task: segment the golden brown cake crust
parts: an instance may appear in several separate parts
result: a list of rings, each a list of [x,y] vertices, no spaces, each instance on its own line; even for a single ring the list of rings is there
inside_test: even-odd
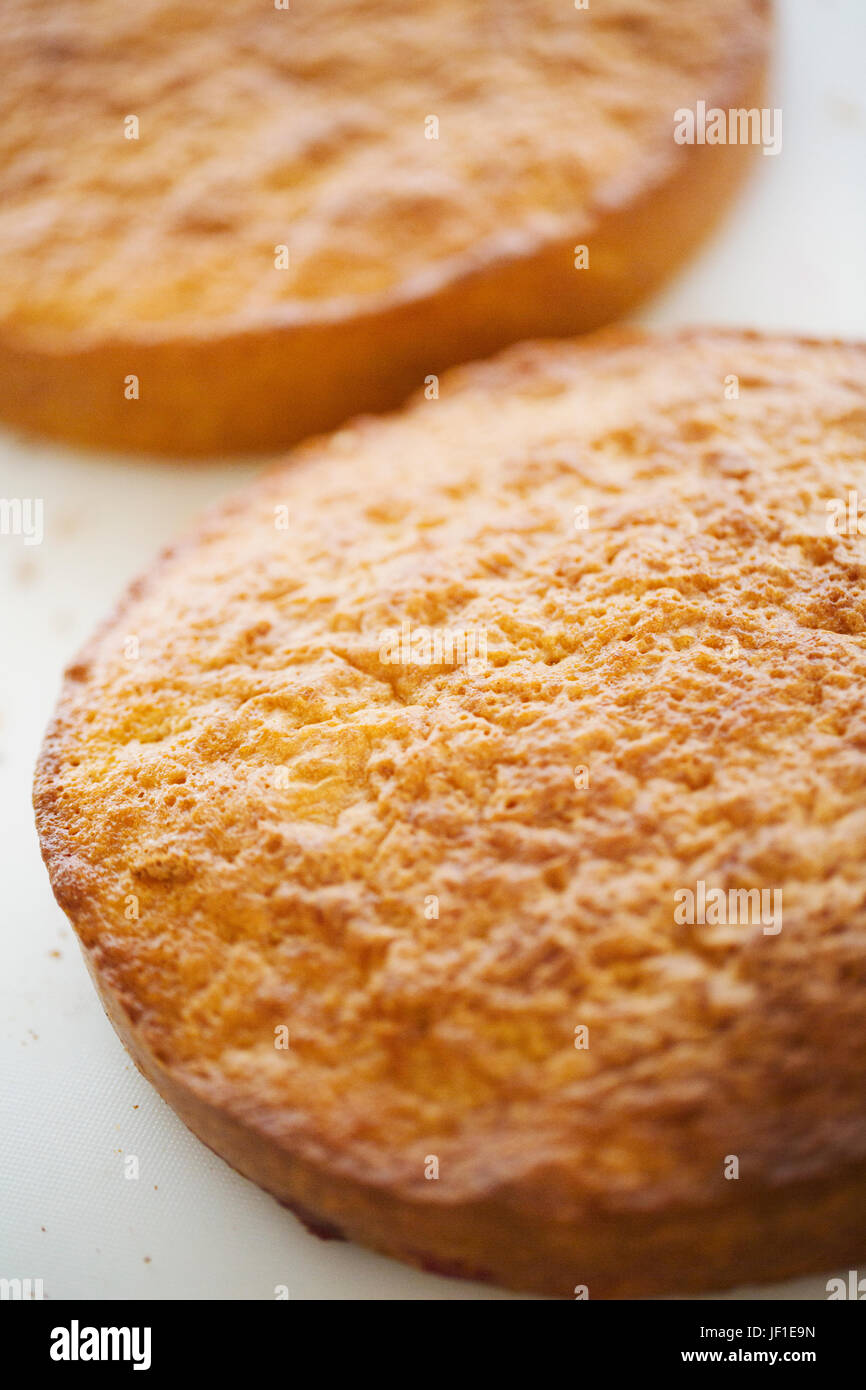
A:
[[[0,99],[0,415],[19,425],[80,443],[179,453],[265,448],[335,425],[351,413],[396,405],[430,373],[524,337],[578,332],[618,315],[676,265],[714,220],[744,170],[762,158],[755,146],[679,146],[673,139],[675,110],[702,100],[726,109],[760,105],[769,23],[766,0],[606,0],[583,11],[562,0],[316,0],[281,12],[264,0],[137,0],[74,0],[49,8],[35,0],[7,0],[0,14],[0,63],[6,76]],[[577,245],[589,246],[589,268],[573,268]],[[128,376],[139,377],[138,400],[124,396]],[[275,248],[288,248],[289,268],[275,268]],[[439,139],[424,138],[429,116],[439,119]],[[138,139],[124,138],[129,116],[139,119]]]
[[[576,344],[527,345],[444,377],[440,397],[309,443],[160,560],[70,669],[35,779],[38,830],[57,899],[72,919],[109,1012],[137,1061],[197,1134],[268,1190],[349,1235],[409,1261],[564,1296],[583,1283],[595,1297],[706,1289],[844,1264],[866,1248],[866,803],[866,607],[862,537],[827,533],[827,500],[866,490],[865,347],[698,330],[659,338],[620,331]],[[676,925],[673,893],[702,881],[722,888],[783,890],[783,930],[772,936],[756,925]],[[387,634],[402,625],[485,636],[486,663],[394,664]],[[724,1177],[729,1155],[739,1158],[739,1180]]]

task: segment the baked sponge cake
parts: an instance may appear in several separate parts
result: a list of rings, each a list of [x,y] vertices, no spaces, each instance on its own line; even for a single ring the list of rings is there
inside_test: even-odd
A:
[[[70,669],[35,777],[37,823],[54,891],[75,927],[108,1012],[140,1067],[195,1132],[233,1165],[319,1225],[423,1267],[569,1298],[681,1293],[847,1267],[866,1251],[866,557],[851,498],[866,495],[866,347],[699,330],[658,339],[628,332],[575,343],[520,346],[494,361],[445,374],[439,397],[309,443],[159,560]]]
[[[395,406],[440,369],[530,336],[573,334],[615,317],[671,270],[714,221],[742,173],[765,162],[754,144],[677,144],[677,110],[760,108],[769,27],[768,0],[594,0],[589,9],[561,0],[304,0],[277,9],[275,0],[63,0],[3,0],[0,26],[0,416],[16,426],[80,444],[180,454],[259,450],[335,426],[352,413]]]

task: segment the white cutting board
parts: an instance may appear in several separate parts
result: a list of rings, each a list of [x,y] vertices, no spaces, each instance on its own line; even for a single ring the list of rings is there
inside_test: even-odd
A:
[[[62,668],[132,576],[208,502],[238,486],[258,469],[253,464],[159,465],[75,454],[0,434],[0,497],[42,497],[45,505],[45,543],[26,548],[19,537],[0,537],[0,933],[0,1277],[42,1278],[46,1298],[270,1299],[282,1284],[294,1299],[398,1299],[509,1298],[509,1294],[417,1272],[353,1246],[316,1240],[271,1199],[231,1171],[191,1136],[137,1073],[101,1012],[70,929],[51,896],[32,827],[29,785],[41,735],[54,701]],[[866,100],[861,82],[866,51],[866,4],[858,0],[780,0],[776,79],[769,103],[783,109],[783,147],[778,157],[756,157],[753,181],[713,241],[641,317],[649,324],[726,323],[866,338]],[[828,1270],[780,1289],[742,1290],[728,1296],[824,1297]],[[139,1159],[139,1180],[124,1179],[124,1157]]]

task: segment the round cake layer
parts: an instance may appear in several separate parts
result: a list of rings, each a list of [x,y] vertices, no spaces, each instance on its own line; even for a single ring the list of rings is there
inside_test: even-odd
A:
[[[0,414],[20,426],[86,444],[183,453],[265,448],[337,424],[352,412],[394,405],[441,368],[531,335],[572,333],[612,318],[659,280],[711,224],[738,176],[762,154],[752,143],[678,143],[677,112],[759,107],[769,25],[767,0],[731,0],[722,8],[692,0],[608,0],[582,10],[567,0],[323,0],[277,9],[272,0],[136,0],[71,0],[49,9],[39,0],[7,0],[0,15],[0,63],[7,76],[0,99]]]
[[[443,377],[439,396],[309,443],[159,560],[70,669],[36,776],[37,821],[56,896],[74,923],[107,1007],[137,1061],[190,1125],[243,1172],[320,1222],[407,1260],[563,1296],[586,1284],[592,1297],[705,1289],[847,1263],[866,1247],[866,588],[857,496],[866,497],[866,348],[698,330],[664,338],[617,332],[576,344],[526,345]]]

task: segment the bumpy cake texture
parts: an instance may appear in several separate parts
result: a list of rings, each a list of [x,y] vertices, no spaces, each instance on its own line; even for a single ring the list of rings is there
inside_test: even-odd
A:
[[[397,405],[432,373],[524,337],[575,333],[617,315],[672,268],[713,221],[743,170],[765,163],[755,145],[679,145],[674,113],[702,101],[725,110],[759,106],[769,23],[767,0],[601,0],[582,10],[567,0],[299,0],[281,10],[270,0],[63,0],[3,0],[0,23],[0,415],[19,426],[83,444],[175,453],[259,449],[335,426],[353,412]]]
[[[866,499],[866,348],[697,331],[660,339],[622,332],[574,344],[527,345],[444,377],[440,397],[309,443],[159,560],[70,669],[35,779],[39,834],[56,895],[73,922],[108,1010],[137,1061],[190,1126],[240,1170],[322,1225],[418,1265],[562,1296],[673,1293],[847,1266],[866,1251],[866,544],[850,521],[851,492]],[[676,893],[711,889],[782,892],[781,931],[755,920],[677,922]]]

